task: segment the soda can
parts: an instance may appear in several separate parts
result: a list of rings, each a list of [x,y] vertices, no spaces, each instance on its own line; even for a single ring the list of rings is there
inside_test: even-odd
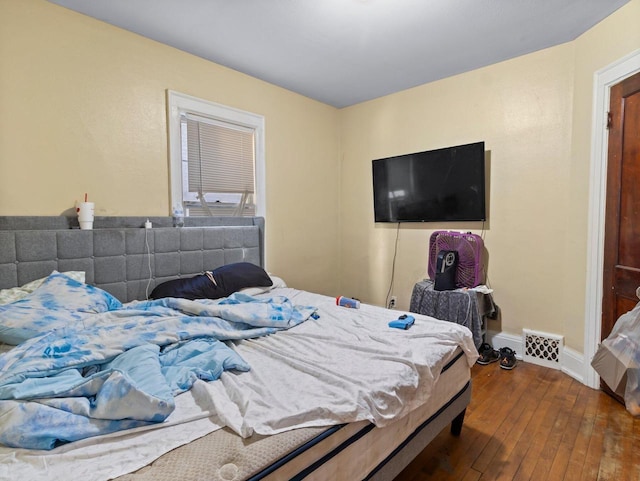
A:
[[[336,298],[336,305],[344,307],[351,308],[359,309],[360,307],[360,303],[361,302],[356,299],[346,297],[342,296],[340,296]]]

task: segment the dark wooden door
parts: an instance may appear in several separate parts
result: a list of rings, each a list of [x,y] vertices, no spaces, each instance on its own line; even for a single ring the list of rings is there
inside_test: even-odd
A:
[[[640,285],[640,72],[615,85],[611,90],[608,153],[608,170],[607,179],[603,287],[602,340],[609,335],[618,317],[633,308],[638,301],[636,290]]]

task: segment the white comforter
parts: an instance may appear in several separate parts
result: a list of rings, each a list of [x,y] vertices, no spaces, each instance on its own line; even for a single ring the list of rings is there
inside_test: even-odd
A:
[[[285,295],[295,304],[316,306],[321,317],[286,331],[256,339],[229,343],[251,367],[251,371],[242,373],[224,372],[220,380],[212,382],[197,381],[191,390],[176,397],[176,409],[163,425],[136,429],[68,444],[47,452],[0,447],[0,479],[65,479],[71,469],[77,479],[101,481],[138,469],[170,450],[226,425],[244,437],[253,433],[272,434],[295,428],[369,420],[380,427],[414,409],[428,398],[441,370],[460,346],[465,353],[470,367],[476,362],[477,354],[470,331],[463,326],[418,315],[414,326],[408,331],[388,328],[388,322],[401,313],[367,305],[356,310],[335,306],[335,299],[288,288],[283,288],[265,295]]]

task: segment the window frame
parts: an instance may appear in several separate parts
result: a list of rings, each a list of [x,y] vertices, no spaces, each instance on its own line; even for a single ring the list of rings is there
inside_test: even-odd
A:
[[[181,115],[186,114],[192,114],[212,119],[220,122],[234,124],[254,131],[255,147],[255,201],[256,205],[255,216],[264,217],[266,212],[265,179],[265,150],[264,145],[265,121],[263,116],[167,89],[169,158],[170,206],[170,215],[176,205],[183,206],[183,175]]]

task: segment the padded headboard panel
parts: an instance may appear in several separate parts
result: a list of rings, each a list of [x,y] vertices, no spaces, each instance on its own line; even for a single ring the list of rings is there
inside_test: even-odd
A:
[[[73,228],[73,221],[63,217],[0,217],[0,289],[22,285],[32,280],[44,277],[54,271],[85,271],[86,282],[106,290],[124,302],[145,298],[157,284],[178,277],[189,277],[233,262],[250,262],[263,267],[264,218],[198,218],[182,228],[156,226],[171,225],[171,218],[151,218],[154,228],[150,229],[141,228],[147,218],[95,218],[93,231]]]

